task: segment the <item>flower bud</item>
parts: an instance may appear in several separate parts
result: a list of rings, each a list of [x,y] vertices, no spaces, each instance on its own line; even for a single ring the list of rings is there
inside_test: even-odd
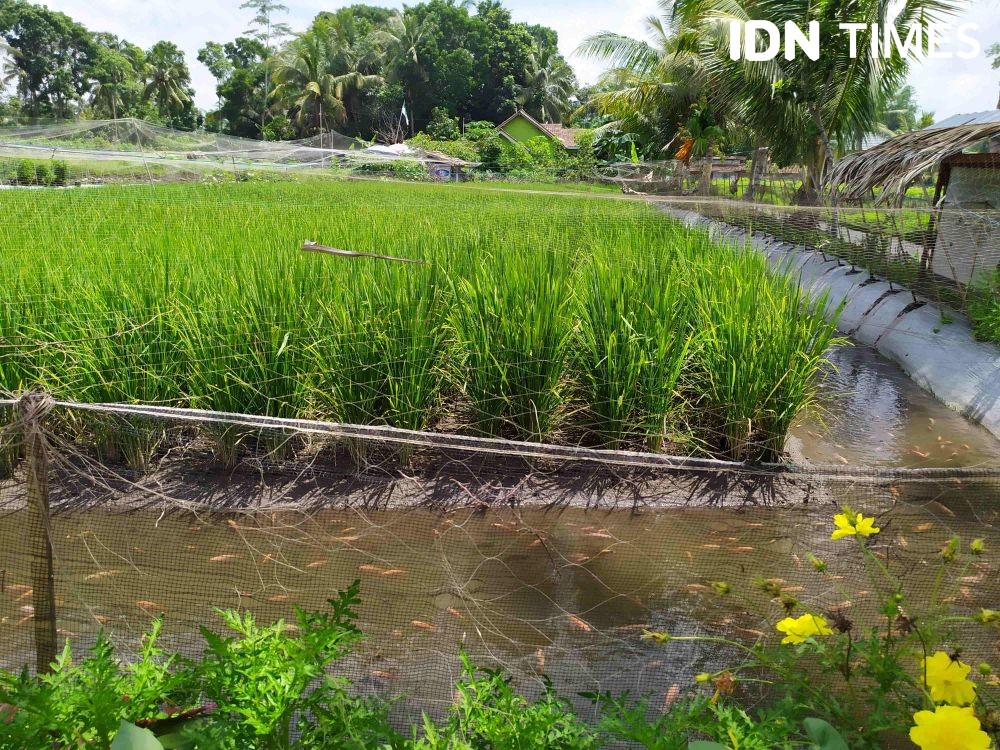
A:
[[[808,559],[810,563],[816,572],[823,573],[827,571],[827,564],[822,560],[818,558],[810,552],[808,555]]]
[[[666,644],[671,640],[671,636],[667,632],[651,631],[645,630],[642,634],[642,639],[652,641],[659,644]]]
[[[710,681],[712,677],[709,673],[703,672],[695,676],[695,683],[706,683]]]
[[[975,538],[970,543],[970,550],[972,554],[977,555],[982,555],[985,551],[985,540],[982,538]]]
[[[981,676],[989,676],[992,672],[992,667],[987,663],[983,662],[978,665],[978,670]]]

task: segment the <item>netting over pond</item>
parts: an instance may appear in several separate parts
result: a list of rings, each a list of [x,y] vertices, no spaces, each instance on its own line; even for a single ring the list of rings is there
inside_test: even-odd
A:
[[[529,693],[551,680],[565,695],[594,690],[654,695],[654,706],[691,685],[695,674],[722,670],[738,657],[727,649],[674,641],[668,649],[641,638],[646,629],[681,635],[720,635],[747,643],[778,638],[771,624],[783,611],[778,588],[805,609],[864,626],[879,621],[880,581],[869,577],[850,545],[831,541],[832,517],[845,505],[876,518],[882,530],[867,545],[904,584],[905,614],[912,619],[944,600],[961,616],[1000,602],[1000,469],[895,470],[758,466],[649,454],[574,448],[401,430],[150,407],[57,403],[35,396],[2,405],[7,409],[0,494],[0,665],[17,669],[71,639],[79,653],[104,630],[123,654],[134,653],[152,617],[164,615],[163,646],[193,656],[203,649],[198,626],[218,624],[216,607],[252,611],[260,620],[291,619],[295,606],[319,610],[335,591],[361,579],[360,625],[367,637],[360,649],[336,666],[362,692],[403,696],[395,708],[409,719],[450,705],[462,648],[479,664],[502,667]],[[997,631],[961,622],[955,628],[966,662],[996,661],[1000,651]],[[988,553],[938,574],[941,551],[956,535],[963,547],[981,538]],[[122,447],[148,440],[157,436],[155,455],[140,469],[128,466]],[[217,449],[221,437],[236,448],[222,460]],[[818,575],[814,558],[824,560],[830,575]]]

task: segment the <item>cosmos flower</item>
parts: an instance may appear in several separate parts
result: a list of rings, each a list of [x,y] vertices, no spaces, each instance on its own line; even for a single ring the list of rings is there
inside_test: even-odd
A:
[[[937,703],[945,703],[955,706],[963,706],[972,703],[976,696],[976,684],[967,678],[972,667],[941,650],[921,661],[932,700]]]
[[[875,517],[864,517],[862,513],[857,513],[855,518],[851,518],[846,512],[834,516],[834,521],[836,528],[831,535],[831,539],[836,540],[848,536],[856,535],[866,537],[879,533],[880,528],[874,526]]]
[[[914,714],[915,725],[910,729],[909,736],[912,742],[923,750],[989,750],[991,742],[989,736],[981,729],[980,722],[975,716],[971,707],[966,708],[944,705],[938,707],[933,711],[920,711]]]
[[[786,634],[780,643],[785,644],[798,644],[813,636],[825,636],[833,634],[833,630],[829,627],[825,618],[821,616],[812,614],[805,614],[797,618],[787,617],[777,623],[775,628],[779,631]]]

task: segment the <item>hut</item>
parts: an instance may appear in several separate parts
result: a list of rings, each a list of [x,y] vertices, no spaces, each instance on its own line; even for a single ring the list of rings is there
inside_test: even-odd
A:
[[[850,203],[902,208],[910,187],[936,172],[930,217],[921,248],[921,268],[964,287],[1000,270],[1000,146],[1000,110],[954,116],[921,130],[902,134],[873,147],[844,157],[832,169],[828,179],[828,190],[834,204]]]

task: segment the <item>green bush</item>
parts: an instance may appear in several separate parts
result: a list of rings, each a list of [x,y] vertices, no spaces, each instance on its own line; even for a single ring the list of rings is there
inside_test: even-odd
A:
[[[49,161],[42,160],[35,163],[35,184],[45,186],[49,186],[53,185],[55,177],[52,165]]]
[[[435,151],[456,158],[471,162],[479,162],[479,154],[475,144],[468,140],[461,138],[454,140],[436,140],[426,133],[419,133],[406,141],[407,146],[424,151]]]
[[[59,160],[54,162],[52,166],[53,172],[53,184],[59,186],[64,186],[67,184],[69,175],[69,167],[66,161]]]
[[[978,338],[1000,344],[1000,269],[973,284],[969,291],[968,309],[974,332]]]
[[[382,161],[375,161],[359,164],[353,168],[355,173],[366,175],[380,175],[400,179],[416,181],[425,181],[430,179],[427,169],[422,162],[412,159],[389,159]]]
[[[459,127],[458,118],[449,116],[447,110],[443,107],[433,107],[431,119],[426,128],[426,133],[432,138],[439,141],[453,141],[458,139],[461,135]]]
[[[36,174],[35,165],[33,161],[26,159],[22,159],[17,162],[16,169],[16,183],[20,185],[30,185],[35,184]]]

